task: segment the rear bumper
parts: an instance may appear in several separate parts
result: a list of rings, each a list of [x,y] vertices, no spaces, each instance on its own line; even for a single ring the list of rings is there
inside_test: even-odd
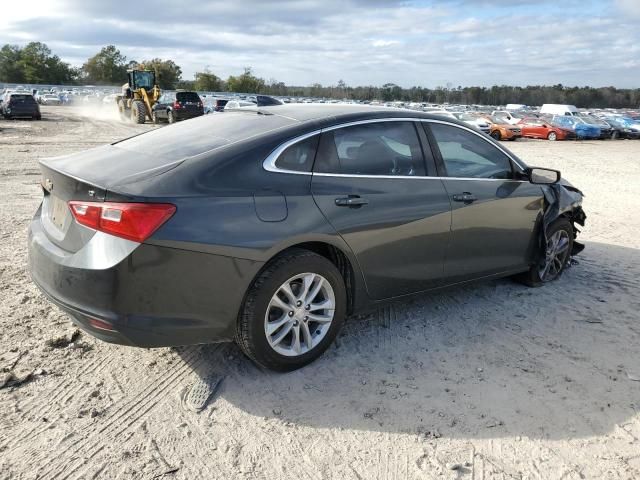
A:
[[[61,259],[60,249],[51,243],[42,228],[38,211],[30,226],[28,240],[29,268],[32,279],[48,298],[66,312],[78,326],[95,337],[108,342],[141,347],[165,347],[233,340],[237,317],[247,288],[263,263],[191,251],[141,244],[125,257],[107,268],[98,269]],[[92,319],[100,320],[99,326],[108,329],[96,327]]]

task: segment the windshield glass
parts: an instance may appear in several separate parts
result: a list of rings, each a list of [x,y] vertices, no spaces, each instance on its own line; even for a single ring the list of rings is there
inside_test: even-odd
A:
[[[181,102],[193,102],[198,103],[201,101],[199,95],[195,92],[177,92],[176,95],[177,100]]]
[[[27,95],[20,94],[16,95],[17,94],[13,94],[10,98],[10,102],[29,102],[34,100],[32,96],[32,95],[25,94]]]
[[[148,90],[152,88],[154,84],[154,73],[145,71],[133,71],[135,86],[137,88],[144,88]]]
[[[502,124],[506,123],[505,120],[495,116],[488,116],[486,117],[491,123],[498,124]]]

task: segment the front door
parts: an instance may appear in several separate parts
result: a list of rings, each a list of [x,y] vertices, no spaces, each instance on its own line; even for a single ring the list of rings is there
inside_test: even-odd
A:
[[[353,251],[363,272],[368,293],[374,299],[382,299],[425,290],[441,284],[445,254],[450,232],[450,201],[441,180],[426,176],[425,162],[418,134],[419,123],[408,121],[382,121],[343,127],[322,133],[314,166],[312,193],[317,204],[324,215]]]
[[[450,283],[498,273],[524,269],[528,266],[536,244],[536,227],[543,212],[544,202],[542,188],[523,179],[522,169],[483,135],[458,126],[429,122],[429,127],[435,155],[446,190],[452,203],[452,215],[451,238],[445,261],[445,276]]]

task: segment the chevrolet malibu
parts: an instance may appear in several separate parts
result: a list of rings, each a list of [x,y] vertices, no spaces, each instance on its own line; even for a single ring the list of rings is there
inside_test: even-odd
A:
[[[156,130],[86,152],[41,161],[43,200],[31,223],[29,233],[29,261],[33,282],[83,330],[107,342],[146,347],[172,346],[235,340],[248,357],[263,367],[284,371],[301,367],[320,356],[336,336],[347,315],[422,292],[481,279],[514,276],[530,286],[539,286],[559,278],[570,258],[582,248],[576,240],[575,223],[584,224],[581,194],[552,169],[532,168],[488,136],[456,120],[417,112],[361,106],[319,105],[283,105],[202,117]]]

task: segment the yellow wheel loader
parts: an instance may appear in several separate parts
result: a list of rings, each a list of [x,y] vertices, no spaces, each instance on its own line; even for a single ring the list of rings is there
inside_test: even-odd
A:
[[[121,119],[126,120],[130,118],[134,123],[143,124],[147,119],[151,120],[152,108],[159,98],[161,94],[160,89],[156,83],[155,72],[148,70],[127,70],[128,83],[124,84],[122,88],[122,93],[116,99]]]

